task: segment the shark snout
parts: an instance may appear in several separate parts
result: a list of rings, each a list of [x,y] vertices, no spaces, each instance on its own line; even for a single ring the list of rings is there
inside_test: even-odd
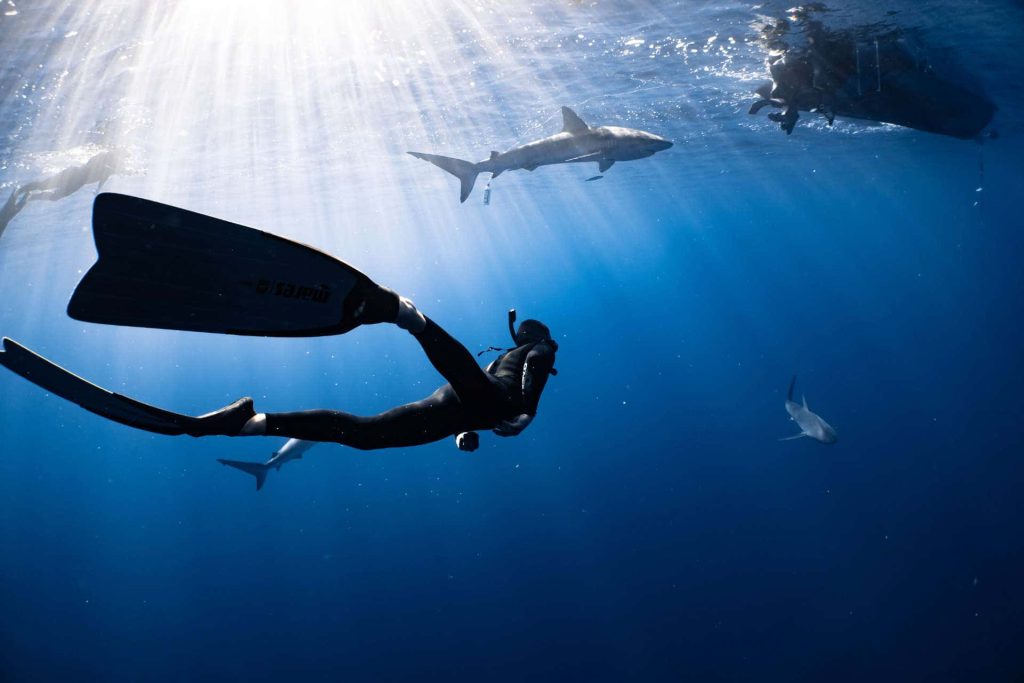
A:
[[[655,138],[652,142],[651,146],[655,152],[665,151],[673,146],[673,142],[659,136],[652,136]]]

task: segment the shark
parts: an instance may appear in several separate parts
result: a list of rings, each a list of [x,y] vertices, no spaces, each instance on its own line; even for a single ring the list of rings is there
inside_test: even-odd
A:
[[[223,459],[217,459],[222,464],[253,475],[256,479],[256,487],[257,491],[261,490],[265,482],[268,473],[272,470],[279,470],[285,463],[302,458],[303,454],[319,442],[294,439],[289,440],[264,463],[242,461]]]
[[[672,147],[672,142],[658,135],[644,131],[616,126],[590,126],[568,107],[562,107],[563,127],[560,133],[513,148],[505,152],[492,151],[488,159],[476,163],[455,158],[418,152],[407,152],[412,156],[429,162],[457,177],[460,182],[460,202],[466,202],[480,173],[491,173],[492,180],[507,170],[521,170],[533,171],[541,166],[557,164],[595,162],[601,175],[618,162],[645,158]]]
[[[808,437],[812,438],[822,443],[829,444],[835,443],[838,439],[836,431],[823,419],[809,409],[805,396],[802,397],[802,403],[796,403],[793,399],[793,394],[797,377],[794,375],[789,386],[785,407],[791,418],[801,429],[800,433],[793,436],[780,439],[782,441]]]

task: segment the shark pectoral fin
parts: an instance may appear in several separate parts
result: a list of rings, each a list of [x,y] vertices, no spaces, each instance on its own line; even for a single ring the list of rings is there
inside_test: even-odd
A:
[[[794,440],[808,436],[806,433],[802,432],[798,434],[790,437],[779,438],[779,441],[783,441]]]
[[[563,106],[561,110],[563,117],[563,132],[567,132],[571,134],[579,134],[588,131],[589,127],[577,114],[567,107]]]
[[[615,161],[611,160],[604,159],[600,161],[599,160],[599,164],[598,168],[600,173],[604,173],[614,165]]]
[[[498,171],[492,172],[491,177],[492,180],[497,177],[502,173],[504,169],[499,169]]]

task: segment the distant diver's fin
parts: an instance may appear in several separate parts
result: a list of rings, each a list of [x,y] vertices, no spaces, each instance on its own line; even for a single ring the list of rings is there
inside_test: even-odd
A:
[[[599,168],[599,173],[603,173],[610,169],[614,165],[615,161],[613,160],[604,159],[599,162],[598,170]]]
[[[457,177],[460,182],[460,202],[465,202],[474,187],[478,173],[476,164],[463,160],[437,155],[414,152],[407,152],[412,156],[429,162]]]
[[[151,432],[169,435],[204,432],[202,419],[172,412],[117,394],[85,380],[10,339],[3,338],[4,351],[0,353],[0,365],[49,392],[76,404],[97,415],[128,426]],[[211,414],[207,416],[217,421],[228,415],[225,411],[237,409],[238,403]],[[240,420],[244,415],[239,414],[235,416]]]
[[[270,466],[266,464],[224,459],[217,459],[222,464],[234,468],[253,475],[256,479],[256,490],[259,491],[264,485],[267,475],[270,470]]]
[[[808,434],[802,432],[798,434],[790,437],[779,438],[779,441],[786,441],[799,439],[808,436]]]
[[[228,334],[290,337],[341,334],[356,328],[365,303],[362,293],[375,285],[359,271],[320,250],[261,231],[153,201],[105,192],[96,197],[93,209],[93,232],[99,258],[78,285],[68,305],[67,314],[77,320],[105,324]]]
[[[603,178],[605,176],[601,175],[596,175],[586,179],[585,182],[589,182],[598,180]]]
[[[562,106],[561,110],[563,117],[563,132],[567,132],[573,134],[579,134],[588,131],[589,127],[577,114],[567,107]]]
[[[787,400],[792,401],[793,399],[793,393],[797,377],[798,376],[794,375],[791,380],[787,394]]]

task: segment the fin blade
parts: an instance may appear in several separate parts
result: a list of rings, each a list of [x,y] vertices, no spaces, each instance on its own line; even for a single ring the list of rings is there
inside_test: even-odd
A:
[[[74,319],[103,324],[228,334],[289,337],[340,334],[353,329],[348,296],[356,284],[370,279],[347,264],[319,250],[271,234],[190,211],[126,195],[104,193],[97,196],[93,206],[93,232],[99,258],[78,285],[67,307],[68,315]]]
[[[428,162],[457,177],[460,182],[460,202],[465,202],[474,187],[479,171],[475,163],[455,158],[416,152],[408,152],[411,156]]]
[[[599,173],[603,173],[610,169],[614,165],[615,161],[611,160],[604,159],[604,160],[599,161]]]
[[[567,132],[573,134],[579,134],[589,130],[589,126],[573,111],[570,108],[562,106],[561,110],[563,117],[563,132]]]
[[[234,468],[252,475],[256,478],[256,491],[261,490],[265,482],[270,467],[266,464],[224,459],[217,459],[220,464]]]
[[[146,431],[168,435],[180,435],[185,433],[185,427],[193,423],[196,418],[167,411],[115,393],[94,384],[39,355],[8,338],[3,338],[4,351],[0,353],[0,364],[46,391],[78,405],[88,411],[115,422]]]

